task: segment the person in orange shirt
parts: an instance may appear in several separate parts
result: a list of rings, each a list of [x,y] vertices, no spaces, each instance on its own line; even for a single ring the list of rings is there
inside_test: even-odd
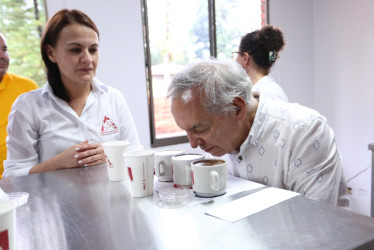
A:
[[[3,166],[3,162],[6,158],[7,154],[6,142],[7,132],[6,130],[8,122],[8,116],[10,112],[12,104],[20,94],[33,90],[38,88],[38,86],[33,80],[7,72],[9,64],[9,59],[8,49],[5,37],[0,32],[0,101],[1,105],[0,114],[0,179],[2,175],[4,170]]]

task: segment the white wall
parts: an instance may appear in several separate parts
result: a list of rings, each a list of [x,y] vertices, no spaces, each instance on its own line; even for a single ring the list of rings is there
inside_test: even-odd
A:
[[[371,153],[368,149],[368,144],[374,142],[374,113],[372,109],[374,105],[374,86],[373,82],[374,56],[374,0],[318,0],[313,2],[314,48],[314,91],[313,102],[315,107],[327,116],[334,130],[343,155],[345,174],[348,179],[371,164]],[[352,210],[363,214],[370,215],[371,170],[370,169],[347,184],[352,187],[351,206]]]
[[[275,66],[279,67],[273,72],[277,81],[281,83],[291,102],[298,102],[304,105],[314,108],[327,117],[334,131],[343,156],[343,166],[346,179],[349,179],[371,164],[371,153],[368,149],[368,144],[374,142],[374,113],[371,109],[374,105],[374,85],[372,81],[374,50],[374,34],[373,30],[374,22],[374,0],[311,0],[307,1],[291,0],[270,0],[270,23],[281,28],[284,32],[287,45],[281,56],[281,61]],[[370,215],[371,170],[369,169],[348,183],[354,193],[350,196],[351,204],[351,210],[366,215]]]
[[[269,0],[269,23],[281,29],[284,35],[285,43],[284,49],[280,52],[280,56],[276,63],[272,69],[272,73],[277,82],[281,85],[288,97],[290,102],[296,102],[306,106],[313,107],[313,49],[312,45],[313,39],[312,27],[313,29],[312,1],[288,0]]]
[[[272,72],[276,80],[282,85],[290,100],[316,109],[326,116],[334,130],[342,152],[346,178],[349,178],[369,165],[371,160],[371,153],[367,148],[369,143],[374,142],[374,112],[370,110],[374,105],[374,84],[371,83],[374,53],[374,28],[374,1],[370,0],[270,0],[270,23],[281,28],[285,34],[286,45]],[[145,76],[140,1],[128,0],[111,0],[103,1],[81,0],[47,0],[49,16],[61,8],[77,8],[88,14],[96,23],[100,31],[100,45],[101,57],[97,75],[100,80],[121,90],[127,100],[134,117],[142,143],[146,148],[150,148],[150,137]],[[370,215],[370,169],[349,183],[353,190],[351,198],[352,211]],[[188,144],[171,146],[194,152]]]

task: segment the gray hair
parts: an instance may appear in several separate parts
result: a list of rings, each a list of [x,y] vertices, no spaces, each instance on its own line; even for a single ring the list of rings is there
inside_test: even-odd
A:
[[[204,107],[211,112],[217,114],[226,114],[227,112],[234,111],[235,107],[232,105],[234,98],[239,96],[243,98],[248,106],[251,107],[253,101],[251,93],[252,84],[244,69],[235,61],[231,59],[205,59],[188,65],[185,69],[177,74],[173,79],[168,88],[167,97],[174,99],[180,97],[186,103],[190,101],[192,97],[192,90],[197,89],[200,94],[200,99]]]

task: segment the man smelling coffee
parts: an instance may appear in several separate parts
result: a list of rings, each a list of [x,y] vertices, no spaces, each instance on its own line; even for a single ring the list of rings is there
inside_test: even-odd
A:
[[[340,155],[333,131],[324,117],[316,111],[295,103],[279,102],[264,98],[254,99],[251,94],[251,82],[243,68],[233,60],[225,60],[209,59],[190,64],[187,68],[175,76],[168,89],[168,96],[171,100],[171,111],[178,126],[186,132],[190,143],[193,148],[199,147],[213,156],[223,156],[227,163],[229,174],[270,186],[295,191],[306,197],[340,207],[347,207],[349,203],[345,179],[342,171]]]

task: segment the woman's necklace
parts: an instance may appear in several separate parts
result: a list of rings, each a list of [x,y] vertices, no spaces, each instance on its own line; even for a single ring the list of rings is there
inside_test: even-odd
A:
[[[68,103],[71,108],[76,112],[78,116],[81,116],[82,113],[86,103],[86,100],[82,101],[71,101]]]
[[[71,99],[68,104],[73,109],[78,113],[81,113],[86,103],[86,101],[92,89],[91,85],[90,87],[90,91],[84,95],[80,95],[80,98],[75,99]]]

